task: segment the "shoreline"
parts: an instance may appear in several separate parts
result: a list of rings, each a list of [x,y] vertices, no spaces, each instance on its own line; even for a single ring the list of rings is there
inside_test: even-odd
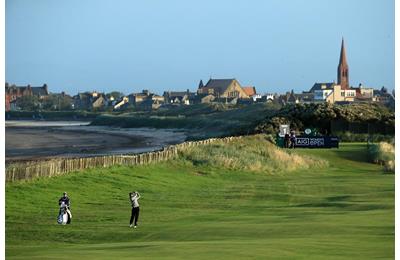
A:
[[[6,164],[25,161],[46,160],[63,157],[68,158],[76,158],[97,156],[123,154],[135,154],[159,150],[167,146],[184,142],[187,137],[186,132],[179,129],[163,129],[141,128],[126,129],[122,128],[102,126],[95,126],[75,124],[63,125],[62,121],[54,125],[32,124],[26,121],[19,125],[8,125],[6,128],[6,153],[5,160]]]

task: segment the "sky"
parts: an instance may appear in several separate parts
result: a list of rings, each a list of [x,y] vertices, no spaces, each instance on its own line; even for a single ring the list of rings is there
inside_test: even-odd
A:
[[[296,92],[309,90],[315,82],[335,82],[342,37],[344,37],[351,85],[356,86],[360,83],[377,88],[384,86],[390,90],[394,88],[394,0],[217,0],[190,1],[186,0],[34,0],[6,0],[5,66],[6,70],[6,80],[9,84],[40,86],[46,83],[50,92],[66,92],[70,94],[94,90],[104,92],[119,91],[128,94],[146,89],[159,94],[169,90],[196,90],[201,78],[205,84],[210,78],[236,78],[242,86],[252,85],[261,93],[274,92],[283,93],[292,89]]]

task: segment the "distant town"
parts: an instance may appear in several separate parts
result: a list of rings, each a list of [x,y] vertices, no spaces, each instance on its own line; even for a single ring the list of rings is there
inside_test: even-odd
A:
[[[365,86],[360,83],[357,87],[349,86],[349,67],[347,63],[345,45],[342,39],[339,63],[337,71],[337,82],[317,82],[308,90],[301,93],[296,93],[292,90],[284,94],[272,93],[258,93],[255,86],[248,85],[242,86],[237,79],[209,79],[205,84],[201,79],[196,91],[185,90],[181,91],[174,90],[165,92],[161,95],[145,90],[139,93],[133,93],[126,95],[120,92],[101,93],[96,91],[79,93],[72,96],[65,93],[51,93],[46,83],[42,86],[17,86],[13,84],[5,83],[5,111],[32,111],[37,110],[60,111],[76,110],[93,111],[150,111],[162,108],[169,108],[204,103],[247,104],[267,102],[276,103],[281,105],[303,103],[316,103],[321,102],[346,104],[356,102],[375,102],[394,108],[394,90],[391,94],[385,87],[378,88]]]

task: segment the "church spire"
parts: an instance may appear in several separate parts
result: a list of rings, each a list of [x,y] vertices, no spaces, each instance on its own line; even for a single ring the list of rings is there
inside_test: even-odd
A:
[[[204,87],[204,85],[201,79],[198,87],[200,89]]]
[[[343,65],[347,65],[346,53],[344,44],[344,40],[342,36],[341,51],[340,56],[339,65],[341,64]]]
[[[340,57],[337,74],[337,79],[339,86],[340,84],[342,88],[345,89],[349,88],[349,74],[348,72],[349,70],[346,57],[346,52],[344,44],[344,39],[342,38],[341,48]]]

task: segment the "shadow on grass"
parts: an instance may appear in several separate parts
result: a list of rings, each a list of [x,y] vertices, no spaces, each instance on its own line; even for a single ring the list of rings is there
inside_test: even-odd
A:
[[[343,149],[340,148],[334,151],[340,157],[351,161],[362,162],[369,162],[369,160],[367,148],[366,144],[353,144],[355,145],[351,145],[350,149]]]
[[[387,205],[376,204],[368,203],[357,203],[350,201],[345,201],[351,198],[351,196],[346,195],[344,196],[340,196],[328,197],[323,201],[315,202],[311,203],[307,203],[295,205],[295,207],[302,208],[304,207],[309,208],[339,208],[354,211],[364,211],[377,210],[393,208],[391,206]]]

